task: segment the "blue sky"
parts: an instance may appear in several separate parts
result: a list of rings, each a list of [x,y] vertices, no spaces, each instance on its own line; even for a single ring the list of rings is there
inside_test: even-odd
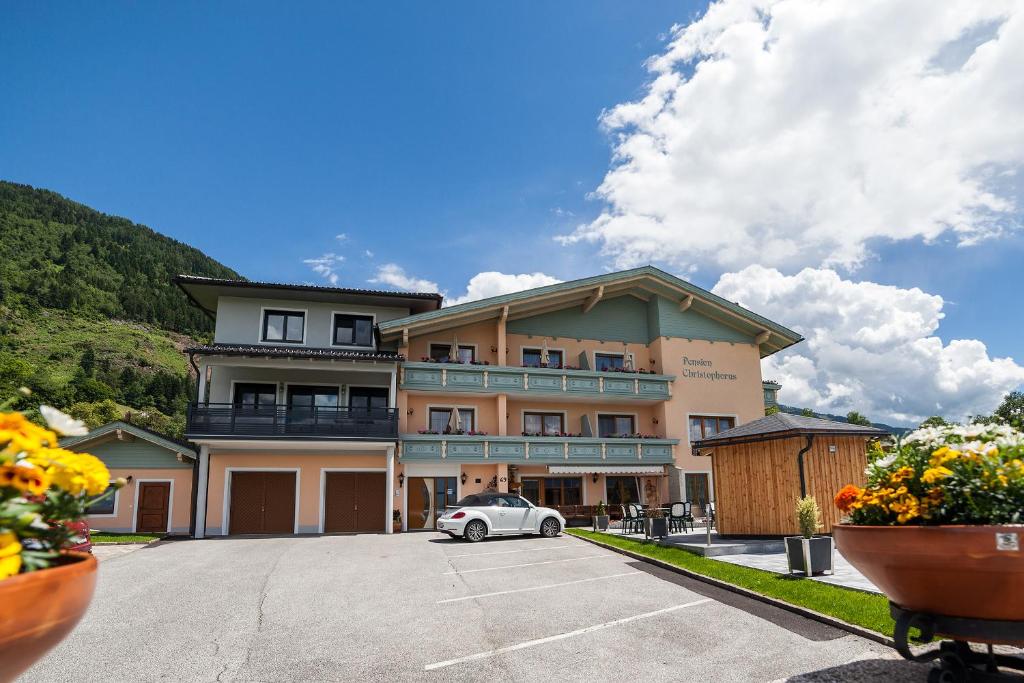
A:
[[[985,208],[969,230],[923,228],[900,232],[899,221],[953,210],[894,183],[905,203],[880,195],[821,219],[767,181],[777,173],[740,177],[700,158],[709,151],[669,134],[661,140],[683,170],[663,177],[632,145],[650,138],[635,132],[679,124],[681,130],[707,130],[711,156],[735,157],[731,139],[751,135],[743,150],[772,139],[761,123],[744,130],[759,109],[713,72],[714,62],[744,66],[739,52],[697,53],[659,70],[646,67],[646,60],[737,29],[741,20],[707,18],[680,35],[671,30],[705,16],[703,2],[576,2],[553,3],[305,3],[300,6],[265,3],[22,4],[6,6],[1,31],[0,177],[51,189],[106,212],[126,216],[201,249],[252,279],[323,282],[307,261],[327,254],[339,285],[366,286],[384,264],[395,264],[457,297],[477,272],[536,273],[568,279],[648,260],[712,289],[723,274],[759,264],[775,269],[795,287],[802,268],[834,268],[851,293],[854,311],[872,297],[853,283],[892,285],[898,309],[866,312],[881,327],[910,315],[936,318],[938,309],[912,294],[913,287],[941,297],[942,324],[890,342],[908,348],[927,338],[980,340],[988,349],[982,364],[939,361],[921,374],[949,372],[999,393],[1012,384],[990,360],[1010,356],[1024,363],[1020,298],[1024,249],[1019,207]],[[965,38],[903,46],[894,40],[876,47],[878,64],[896,63],[915,48],[925,53],[945,41],[945,54],[967,55],[1009,23],[1001,14],[977,31],[977,18],[964,18]],[[729,246],[707,237],[719,222],[740,221],[729,208],[749,197],[755,211],[774,215],[762,225],[742,224],[746,234],[766,235],[751,253],[725,256]],[[794,399],[835,411],[855,404],[831,387],[823,340],[806,354],[819,373]],[[660,102],[662,119],[615,108],[652,95],[658,75],[689,79],[702,61],[701,77]],[[659,229],[674,237],[695,226],[670,249],[631,250],[648,235],[639,218],[665,211]],[[1020,159],[987,152],[986,165],[1003,173],[1003,199],[1018,200]],[[863,347],[859,328],[842,349],[873,354],[879,366],[917,363],[915,355],[886,356],[885,341]],[[808,329],[833,323],[786,313],[793,308],[781,295],[762,305],[781,322]],[[699,196],[671,206],[675,178],[680,188],[707,183],[730,197],[718,205]],[[554,238],[624,212],[630,220],[566,245]],[[876,228],[848,241],[826,234],[851,232],[834,217],[862,212]],[[809,129],[793,101],[765,97],[763,108],[784,113],[798,135]],[[884,145],[905,144],[912,174],[934,167],[912,139],[893,143],[886,128]],[[865,169],[867,187],[880,156],[872,139],[848,163]],[[777,20],[765,29],[812,39],[813,11],[802,24]],[[785,73],[787,91],[821,93],[815,74]],[[925,407],[909,410],[878,396],[867,408],[896,417],[931,412]],[[825,157],[807,176],[790,178],[795,197],[814,191],[815,177],[834,157]],[[959,384],[942,388],[948,410],[977,410],[982,398],[950,408],[967,389]],[[609,172],[624,160],[645,188],[656,188],[650,197]],[[767,369],[800,387],[807,377],[782,362]],[[724,291],[757,301],[757,282]],[[850,246],[865,250],[855,265],[834,256]],[[716,140],[708,122],[731,119],[725,137]],[[881,21],[866,14],[843,18],[847,27]],[[841,39],[828,42],[838,65],[847,60]],[[870,210],[888,201],[904,210],[873,217]],[[920,16],[886,17],[887,23],[922,25]],[[1003,236],[975,240],[983,226],[997,226]],[[975,156],[980,144],[957,151],[961,159]],[[823,192],[818,207],[845,190]],[[892,181],[878,170],[874,187]],[[919,137],[935,134],[922,123]]]

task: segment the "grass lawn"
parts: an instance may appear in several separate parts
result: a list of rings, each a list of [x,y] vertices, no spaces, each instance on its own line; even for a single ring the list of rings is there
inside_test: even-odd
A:
[[[148,543],[162,538],[164,534],[124,533],[95,531],[89,535],[93,544],[134,543]]]
[[[892,637],[894,622],[890,615],[887,597],[797,577],[791,577],[771,572],[736,565],[711,559],[677,548],[660,546],[653,543],[577,529],[566,529],[568,534],[599,541],[608,545],[661,561],[695,573],[735,585],[763,595],[803,607]]]

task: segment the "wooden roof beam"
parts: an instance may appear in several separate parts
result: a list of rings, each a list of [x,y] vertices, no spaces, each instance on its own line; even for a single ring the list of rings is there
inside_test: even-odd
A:
[[[686,296],[680,301],[679,308],[680,312],[683,312],[689,309],[692,305],[695,297],[691,294]]]
[[[604,285],[600,285],[586,301],[583,306],[582,312],[585,313],[589,312],[602,298],[604,293]]]
[[[770,331],[766,330],[762,330],[755,338],[755,345],[759,346],[766,343],[770,337]]]

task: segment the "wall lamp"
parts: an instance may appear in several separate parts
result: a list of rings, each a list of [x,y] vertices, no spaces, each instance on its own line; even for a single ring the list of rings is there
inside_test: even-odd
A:
[[[399,473],[398,478],[398,480],[400,488],[403,487],[404,483],[405,477],[404,473]]]
[[[414,414],[414,409],[410,408],[407,411],[407,415],[411,415],[410,416]]]
[[[596,473],[594,473],[592,478],[592,482],[596,484],[597,483],[599,479],[599,475]]]
[[[464,471],[461,475],[460,480],[463,485],[465,485],[467,481],[468,478],[466,473]]]

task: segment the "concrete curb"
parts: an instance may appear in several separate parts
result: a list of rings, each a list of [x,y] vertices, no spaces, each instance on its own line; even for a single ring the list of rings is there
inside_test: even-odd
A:
[[[813,610],[795,605],[710,577],[637,553],[610,545],[594,539],[568,534],[578,539],[627,556],[723,589],[825,624],[886,646],[895,648],[895,643],[892,638],[863,627],[852,624],[831,616],[820,613]]]

